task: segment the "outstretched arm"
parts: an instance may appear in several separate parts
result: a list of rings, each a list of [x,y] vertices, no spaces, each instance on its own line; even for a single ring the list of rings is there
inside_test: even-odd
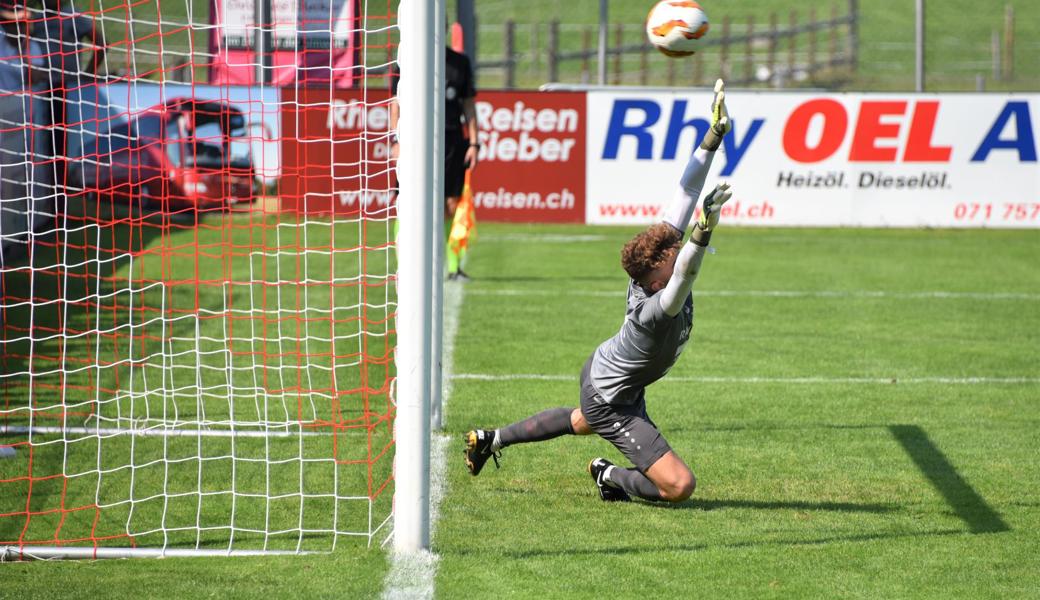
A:
[[[715,152],[699,147],[691,155],[680,180],[680,185],[666,211],[664,221],[682,233],[688,227],[711,165]]]
[[[683,247],[679,253],[672,276],[663,290],[658,294],[662,308],[667,315],[671,317],[678,315],[698,275],[703,257],[707,247],[694,244],[691,238]]]
[[[716,150],[721,144],[723,138],[731,129],[725,102],[724,82],[720,78],[715,85],[715,94],[712,104],[712,123],[701,144],[691,155],[680,179],[680,185],[665,213],[664,222],[668,223],[681,232],[687,228],[702,190]]]
[[[661,305],[666,314],[673,317],[679,313],[696,279],[714,227],[718,224],[719,216],[722,206],[732,195],[728,184],[723,183],[717,186],[705,199],[700,219],[694,225],[689,239],[677,256],[672,275],[665,287],[659,294]]]

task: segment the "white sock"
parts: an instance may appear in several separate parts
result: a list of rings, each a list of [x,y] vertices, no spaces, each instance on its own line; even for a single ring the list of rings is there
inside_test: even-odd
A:
[[[618,486],[611,480],[611,474],[615,467],[614,465],[610,465],[605,471],[603,477],[603,481],[610,484],[613,488]]]
[[[497,452],[501,449],[500,439],[500,435],[499,430],[496,429],[494,432],[494,437],[492,443],[491,448],[493,452]]]

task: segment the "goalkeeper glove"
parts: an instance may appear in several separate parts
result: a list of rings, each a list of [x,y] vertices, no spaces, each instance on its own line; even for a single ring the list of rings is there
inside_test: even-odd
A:
[[[728,183],[720,183],[704,198],[700,216],[694,226],[691,238],[694,243],[701,246],[708,246],[712,230],[718,225],[722,208],[725,202],[731,198],[732,194]]]
[[[721,144],[724,136],[732,129],[732,125],[729,120],[728,111],[725,105],[725,100],[724,83],[722,79],[717,79],[714,90],[715,94],[712,104],[711,126],[704,138],[701,144],[701,148],[710,151],[716,151]]]

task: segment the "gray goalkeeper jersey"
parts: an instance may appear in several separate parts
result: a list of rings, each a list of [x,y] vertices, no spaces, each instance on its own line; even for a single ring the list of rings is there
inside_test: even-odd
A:
[[[639,399],[644,388],[663,377],[675,363],[689,339],[693,320],[693,307],[692,294],[688,295],[679,314],[672,318],[666,314],[657,298],[650,296],[634,281],[630,281],[625,319],[618,333],[601,344],[593,354],[590,372],[591,381],[606,403],[622,405],[632,404]]]

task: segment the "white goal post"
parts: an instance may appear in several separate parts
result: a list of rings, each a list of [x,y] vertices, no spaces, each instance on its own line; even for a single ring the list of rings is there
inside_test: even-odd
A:
[[[402,0],[398,11],[401,36],[398,58],[401,75],[398,98],[400,104],[398,173],[400,185],[398,209],[399,222],[398,291],[397,403],[395,477],[397,485],[394,524],[394,549],[399,552],[413,552],[430,547],[430,489],[431,405],[440,394],[439,359],[440,338],[434,336],[435,308],[439,311],[440,269],[435,268],[443,241],[437,223],[443,212],[442,161],[444,88],[443,75],[443,46],[439,43],[444,0]]]

